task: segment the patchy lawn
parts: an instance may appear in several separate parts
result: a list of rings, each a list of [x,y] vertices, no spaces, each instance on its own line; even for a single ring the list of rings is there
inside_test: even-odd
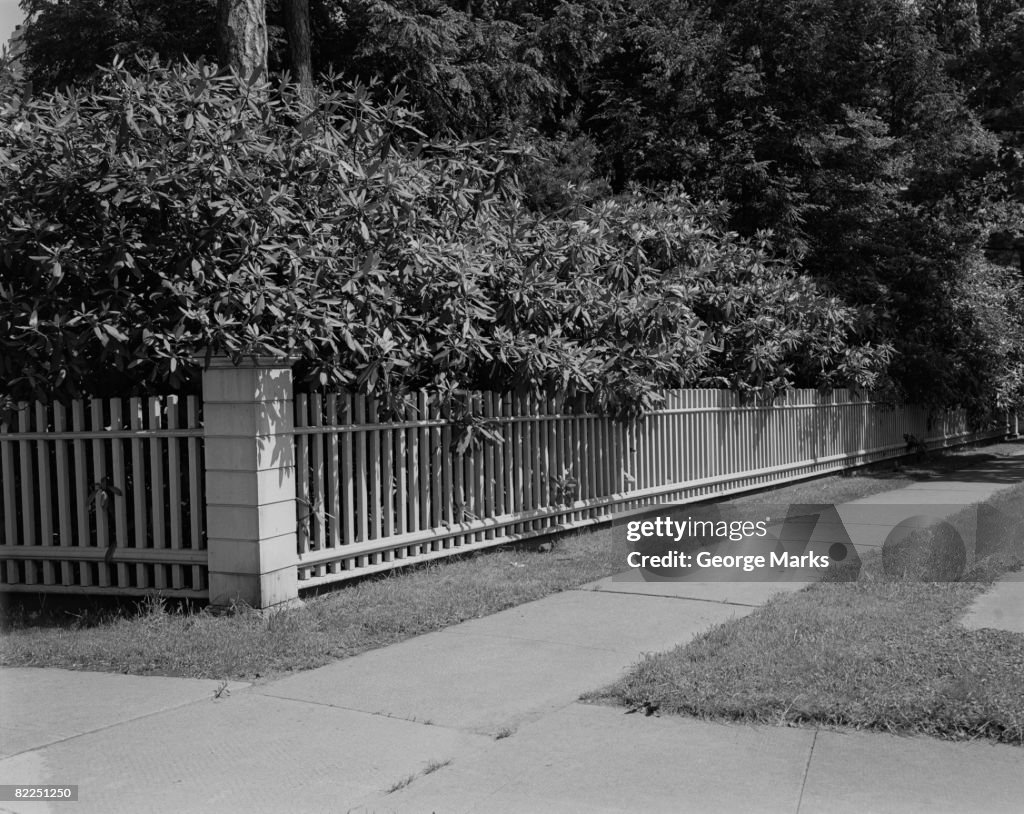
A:
[[[795,594],[779,595],[751,615],[722,624],[671,651],[646,657],[615,685],[590,696],[591,700],[621,704],[650,713],[695,715],[703,718],[773,724],[817,724],[930,735],[954,739],[982,738],[1024,745],[1024,635],[992,630],[964,630],[957,622],[976,596],[1000,573],[1020,567],[1024,545],[1024,489],[1023,485],[1001,492],[990,503],[1003,514],[1003,551],[976,566],[960,582],[916,582],[885,575],[879,555],[865,558],[861,579],[853,583],[817,583]]]

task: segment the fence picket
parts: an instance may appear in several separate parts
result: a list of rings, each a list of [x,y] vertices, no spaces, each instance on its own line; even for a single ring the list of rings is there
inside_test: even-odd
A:
[[[442,477],[444,500],[444,524],[450,527],[461,521],[461,517],[459,513],[459,500],[457,492],[457,481],[461,481],[459,459],[453,446],[454,440],[451,422],[446,420],[442,430]],[[442,548],[450,548],[458,542],[458,537],[443,540]]]
[[[168,503],[170,538],[170,546],[174,549],[181,549],[183,545],[182,478],[180,440],[172,437],[168,439]],[[178,396],[173,395],[166,398],[167,426],[170,431],[180,429],[180,401]],[[183,566],[179,564],[170,565],[171,587],[176,590],[181,590],[184,586]],[[162,570],[157,565],[157,571]]]
[[[454,459],[452,466],[452,486],[454,513],[453,523],[462,524],[466,522],[466,498],[464,480],[465,482],[465,453],[455,451],[453,455]],[[454,540],[454,545],[459,548],[464,542],[463,536],[457,535]]]
[[[430,430],[429,438],[431,457],[431,527],[435,528],[444,525],[443,468],[443,462],[448,456],[443,444],[441,426],[442,414],[440,402],[435,398],[431,398],[429,402],[428,415],[433,424]],[[434,541],[427,547],[435,552],[440,546],[440,542]]]
[[[149,463],[152,484],[151,499],[151,518],[153,533],[153,544],[154,548],[162,549],[167,547],[167,542],[165,530],[163,452],[163,443],[160,437],[151,433],[149,440]],[[148,407],[149,423],[148,427],[151,431],[162,429],[162,407],[158,398],[150,397]]]
[[[568,490],[566,503],[570,505],[575,502],[577,495],[577,490],[574,484],[578,469],[574,456],[573,441],[573,420],[571,416],[573,412],[572,407],[567,400],[561,407],[562,418],[559,423],[559,428],[561,453],[561,460],[559,476],[567,479]],[[578,519],[578,513],[570,512],[564,516],[564,521],[571,524]]]
[[[92,508],[95,520],[96,546],[99,550],[110,553],[111,545],[109,530],[109,520],[108,503],[103,490],[107,481],[106,455],[103,441],[97,437],[92,440]],[[90,402],[90,429],[97,430],[103,427],[103,403],[95,399]],[[100,587],[110,587],[109,565],[106,560],[97,564],[98,582]]]
[[[380,430],[374,429],[368,433],[366,462],[370,490],[369,501],[370,522],[369,529],[371,539],[379,539],[382,533],[383,523],[382,515],[383,509],[381,456],[382,452],[380,434]],[[378,422],[379,402],[375,399],[369,399],[367,403],[367,421],[374,424]]]
[[[70,546],[72,539],[72,527],[71,516],[72,498],[70,472],[68,457],[68,441],[60,437],[55,443],[56,447],[55,455],[56,461],[58,528],[58,545]],[[57,437],[67,431],[67,414],[65,406],[57,402],[54,406],[54,431]],[[61,560],[61,585],[68,586],[74,584],[74,575],[71,563]],[[0,439],[0,448],[6,449],[6,445]],[[4,473],[8,467],[3,465]]]
[[[562,481],[564,463],[561,454],[562,447],[560,438],[561,408],[554,398],[549,398],[547,402],[547,411],[550,417],[547,423],[548,466],[546,468],[546,486],[548,490],[548,505],[560,506],[562,502],[562,496],[559,487]],[[564,521],[564,517],[557,517],[558,522]]]
[[[311,549],[311,527],[313,522],[308,473],[308,448],[311,437],[299,434],[296,438],[295,456],[297,477],[296,482],[296,498],[299,515],[297,527],[297,549],[300,556],[305,554]],[[295,399],[294,416],[294,425],[297,431],[308,425],[308,394],[297,394]]]
[[[35,480],[32,463],[32,446],[30,442],[22,441],[19,445],[20,472],[23,545],[34,545],[38,543],[36,529],[34,496]],[[22,434],[30,432],[31,412],[26,404],[18,413],[19,430]],[[35,568],[31,561],[25,561],[25,583],[30,584],[35,584]]]
[[[515,424],[511,421],[513,396],[506,394],[497,396],[497,411],[502,420],[501,427],[502,436],[500,477],[503,481],[502,488],[502,515],[515,513],[516,488],[515,487],[516,469],[514,447],[514,432]]]
[[[367,540],[369,527],[367,512],[368,508],[367,496],[368,486],[366,452],[366,432],[361,430],[355,433],[355,465],[353,474],[355,478],[356,517],[357,541],[362,542]],[[366,396],[356,394],[353,398],[354,414],[354,423],[358,425],[365,423],[366,419]]]
[[[23,544],[20,538],[17,520],[17,495],[16,491],[17,477],[15,469],[15,442],[10,439],[10,427],[5,420],[0,426],[0,477],[0,487],[2,491],[4,518],[4,544],[11,547]],[[16,560],[8,560],[5,564],[5,574],[8,584],[14,584],[21,582]]]
[[[190,548],[197,550],[205,549],[203,514],[203,506],[201,496],[201,450],[199,439],[191,435],[187,438],[187,446],[189,457],[189,515],[191,535]],[[189,395],[186,400],[186,418],[189,429],[199,427],[197,398]],[[198,591],[203,589],[203,570],[201,565],[193,565],[191,572],[192,581],[191,590]]]
[[[430,471],[431,457],[429,453],[429,433],[426,424],[429,416],[428,399],[425,391],[419,391],[417,395],[417,419],[420,423],[417,445],[419,452],[419,481],[420,485],[419,508],[419,528],[428,530],[431,526],[430,512],[431,504],[431,494],[434,486]]]
[[[419,435],[415,425],[426,418],[421,409],[418,394],[408,396],[398,416],[399,421],[405,422],[405,426],[396,432],[401,442],[401,465],[404,476],[404,484],[401,499],[396,508],[402,519],[402,527],[411,533],[427,527],[421,523],[421,500],[424,496],[424,490],[429,490],[430,484],[425,484],[420,466],[422,457],[428,456],[428,449],[419,449]],[[406,558],[415,557],[422,552],[421,545],[400,547],[401,557]]]
[[[115,438],[111,443],[112,490],[108,498],[114,505],[114,545],[129,546],[126,498],[129,491],[126,479],[127,472],[122,442]],[[110,429],[116,431],[124,428],[121,400],[117,399],[110,402]],[[129,584],[128,563],[118,562],[116,566],[117,586],[125,586]],[[138,563],[135,567],[137,586],[147,587],[147,583],[144,564]]]
[[[76,502],[78,529],[78,536],[75,544],[80,547],[88,547],[91,543],[91,533],[89,521],[89,489],[87,479],[87,449],[85,441],[76,437],[74,442]],[[72,415],[73,429],[76,434],[86,431],[85,422],[84,401],[76,400],[72,405]],[[85,587],[93,585],[92,569],[86,565],[80,565],[80,584]]]
[[[42,509],[39,516],[40,526],[40,543],[45,546],[52,546],[54,533],[51,512],[42,508],[52,506],[52,489],[50,477],[49,444],[43,440],[36,443],[37,473],[38,478],[37,487]],[[37,431],[45,432],[48,426],[48,417],[46,407],[38,402],[35,409],[35,424]],[[55,569],[52,559],[42,560],[42,585],[53,585]]]

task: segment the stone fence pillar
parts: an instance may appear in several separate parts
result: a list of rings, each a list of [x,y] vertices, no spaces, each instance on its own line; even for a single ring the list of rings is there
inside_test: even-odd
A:
[[[245,358],[237,367],[226,357],[214,357],[204,370],[202,379],[203,399],[206,516],[210,603],[222,606],[238,601],[262,610],[297,600],[297,522],[293,431],[294,427],[291,359]]]

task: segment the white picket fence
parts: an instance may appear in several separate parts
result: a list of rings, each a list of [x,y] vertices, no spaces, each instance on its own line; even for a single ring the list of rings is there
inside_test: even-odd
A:
[[[317,585],[606,520],[614,515],[672,501],[695,501],[798,479],[905,454],[910,433],[937,448],[1005,434],[1006,427],[980,432],[971,431],[961,410],[928,419],[926,410],[875,403],[842,389],[824,395],[812,390],[794,391],[772,405],[744,405],[734,392],[678,389],[667,393],[662,408],[629,425],[531,398],[483,393],[465,394],[465,400],[501,440],[476,443],[460,455],[451,448],[460,430],[424,392],[400,415],[382,419],[379,404],[356,394],[297,396],[295,409],[300,588]]]
[[[76,400],[67,407],[60,404],[26,406],[17,412],[15,425],[0,424],[0,590],[135,594],[157,589],[171,596],[205,598],[206,560],[203,526],[201,403],[197,397],[170,397]]]
[[[300,589],[594,523],[666,502],[700,500],[781,483],[905,454],[905,432],[936,448],[1004,435],[1007,425],[973,432],[961,411],[930,418],[923,409],[875,403],[846,391],[794,391],[771,405],[741,404],[736,395],[725,391],[679,390],[666,393],[663,407],[637,421],[623,424],[587,411],[585,405],[563,407],[531,397],[472,392],[461,397],[488,435],[460,452],[454,447],[463,426],[424,392],[398,414],[385,416],[377,402],[355,394],[291,395],[295,419],[274,408],[275,433],[293,441],[297,548],[294,561]],[[0,591],[142,594],[155,589],[169,596],[208,598],[214,569],[232,586],[231,565],[214,568],[207,542],[202,398],[167,396],[24,406],[10,425],[0,423]],[[291,461],[279,461],[276,501],[291,501]],[[242,498],[220,496],[218,511],[235,509]],[[249,562],[226,549],[217,562]],[[274,528],[271,545],[280,546],[281,530]],[[227,542],[235,553],[250,543]],[[281,568],[292,569],[284,550]]]

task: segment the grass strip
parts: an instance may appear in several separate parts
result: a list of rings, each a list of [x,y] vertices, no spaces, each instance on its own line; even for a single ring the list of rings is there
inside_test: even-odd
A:
[[[752,614],[720,625],[668,652],[647,656],[617,683],[587,698],[652,712],[775,725],[810,724],[936,736],[956,740],[982,738],[1013,744],[1024,744],[1024,635],[990,629],[966,630],[957,623],[972,602],[999,574],[1019,568],[1024,550],[1024,489],[1023,485],[998,493],[987,503],[1002,514],[1001,552],[984,560],[957,582],[917,582],[886,575],[879,555],[866,557],[860,580],[852,583],[817,583],[795,594],[780,594]]]

